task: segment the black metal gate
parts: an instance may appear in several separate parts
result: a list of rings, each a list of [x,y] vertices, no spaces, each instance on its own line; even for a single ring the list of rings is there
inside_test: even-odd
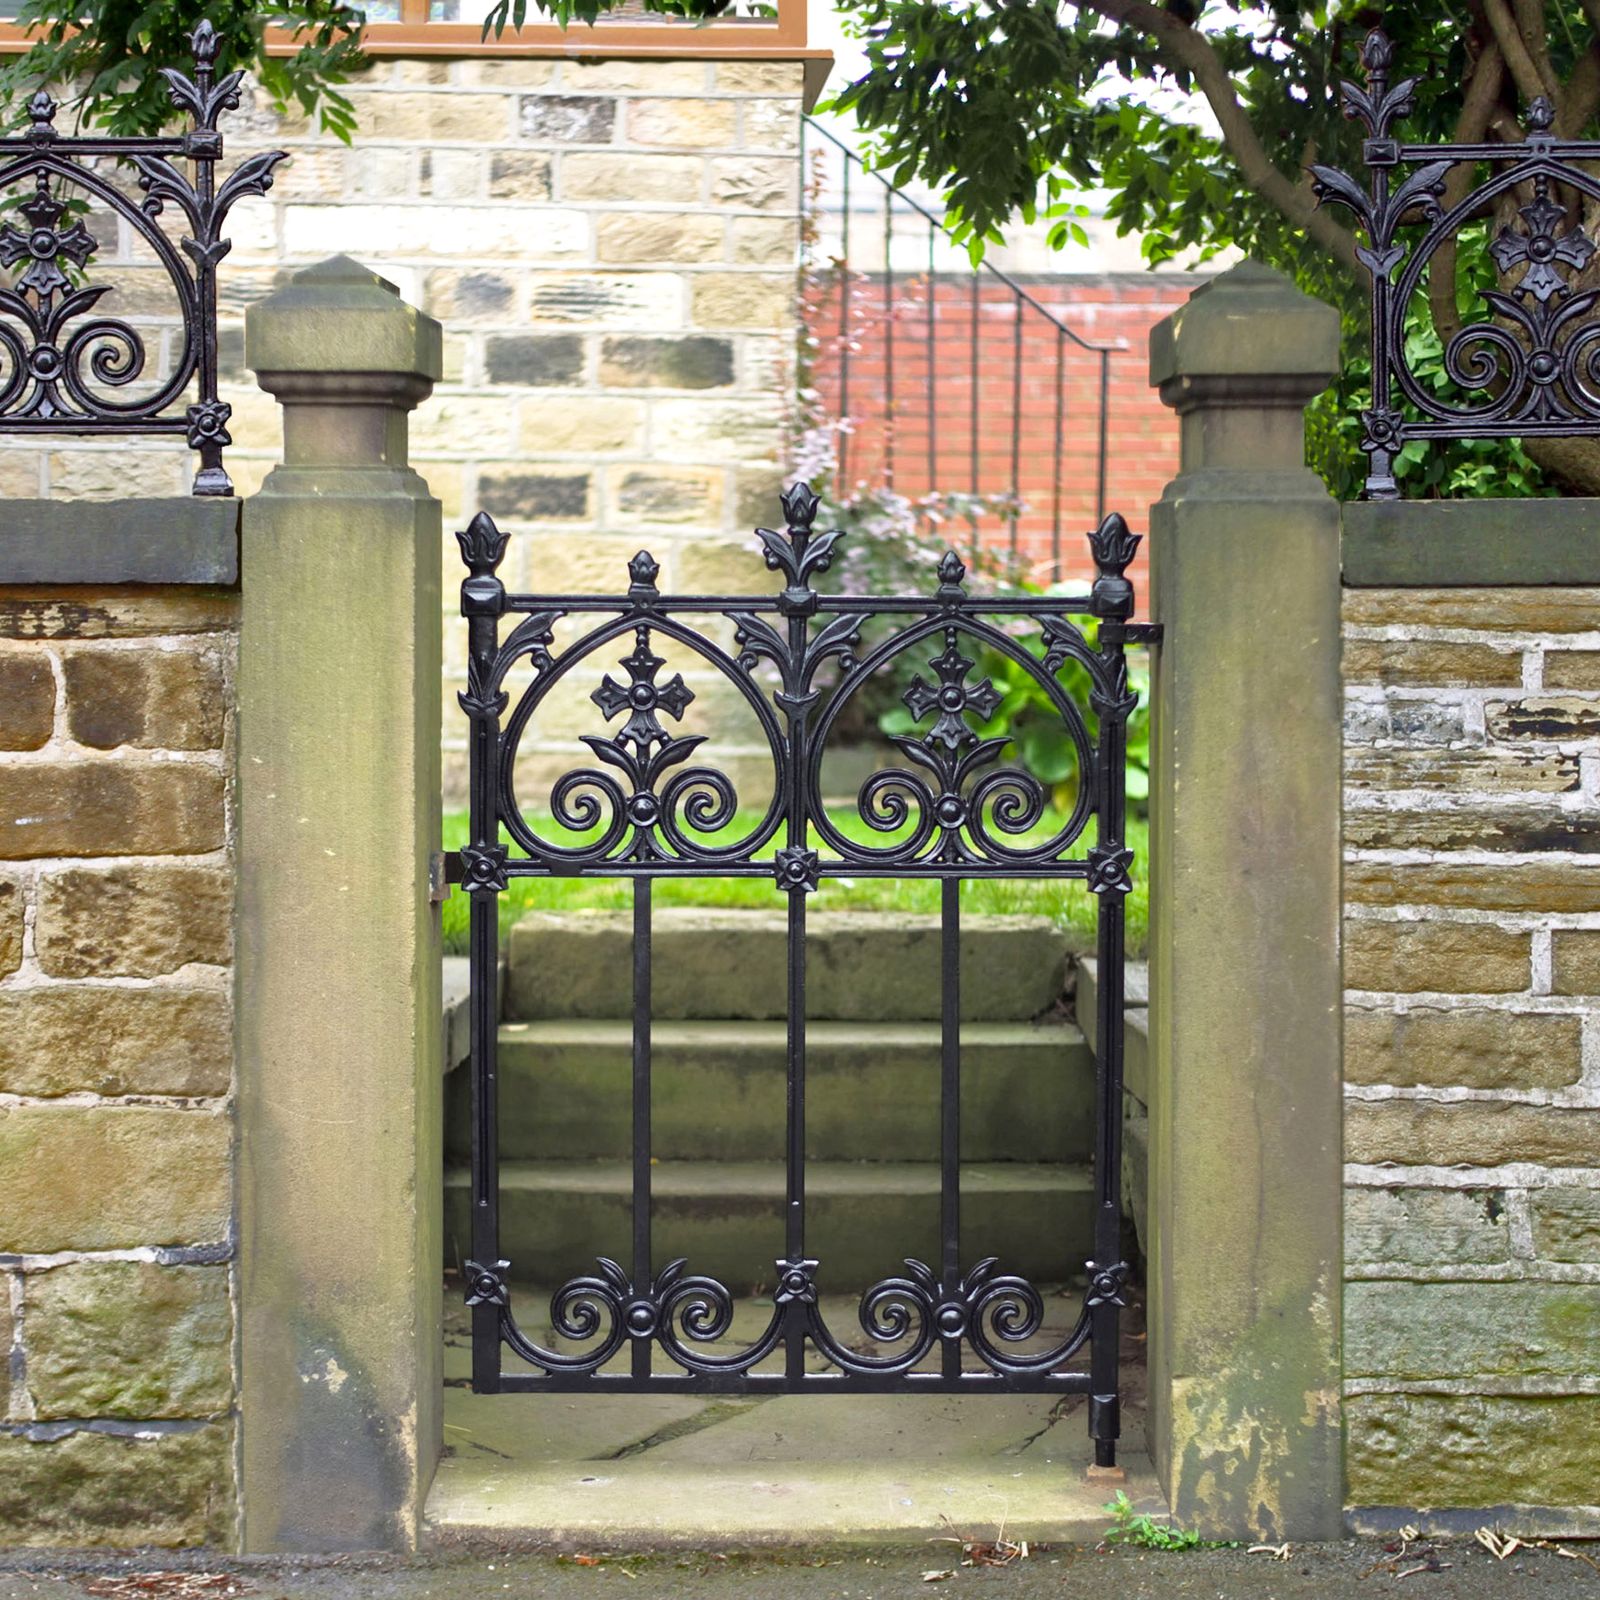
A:
[[[467,1263],[467,1304],[473,1308],[473,1387],[479,1391],[1023,1391],[1087,1395],[1097,1461],[1113,1465],[1118,1426],[1118,1315],[1129,1270],[1121,1258],[1120,1143],[1122,1101],[1124,912],[1132,854],[1124,842],[1126,723],[1131,709],[1124,646],[1153,630],[1130,622],[1134,594],[1125,573],[1139,541],[1114,514],[1090,538],[1098,576],[1083,596],[971,596],[955,553],[944,556],[931,595],[833,595],[815,589],[842,534],[814,530],[817,498],[801,483],[782,495],[785,531],[758,530],[768,568],[783,575],[780,592],[737,596],[664,596],[650,555],[635,555],[624,595],[509,594],[496,573],[507,539],[483,513],[457,538],[470,573],[461,590],[470,643],[469,688],[459,699],[471,723],[471,837],[451,868],[470,895],[473,1260]],[[1045,1321],[1040,1289],[993,1258],[964,1265],[960,1252],[960,882],[982,877],[1080,879],[1097,898],[1099,960],[1093,1262],[1062,1261],[1064,1278],[1087,1266],[1087,1289],[1074,1329],[1051,1349],[1022,1351]],[[651,1205],[651,913],[653,880],[687,876],[767,877],[787,900],[787,1082],[785,1231],[769,1322],[748,1346],[726,1349],[734,1299],[725,1285],[680,1260],[654,1268]],[[633,880],[632,1271],[606,1259],[554,1292],[549,1319],[567,1349],[546,1349],[521,1330],[510,1303],[510,1264],[500,1256],[497,1134],[498,898],[513,877],[621,877]],[[913,1261],[863,1294],[858,1315],[868,1352],[848,1348],[820,1313],[828,1265],[806,1254],[806,928],[808,896],[825,877],[868,875],[941,881],[940,1261]],[[757,719],[775,761],[773,797],[759,821],[728,841],[739,803],[727,773],[690,761],[705,736],[668,732],[693,697],[679,674],[661,682],[656,640],[674,641],[722,673]],[[852,841],[822,805],[821,760],[841,710],[864,683],[918,648],[936,677],[914,676],[902,696],[919,729],[893,740],[910,764],[873,772],[855,800],[858,819],[884,843]],[[623,642],[626,685],[606,675],[590,697],[616,732],[583,736],[600,764],[564,772],[549,791],[554,840],[517,800],[514,764],[532,714],[556,683],[614,640]],[[963,642],[1003,653],[1043,689],[1076,749],[1079,783],[1064,823],[1050,824],[1046,789],[1026,769],[999,764],[1009,739],[978,734],[999,700],[990,680],[973,681]],[[1063,686],[1059,670],[1071,660],[1093,685],[1083,706]],[[999,624],[1006,618],[1040,630],[1038,655]],[[524,660],[532,680],[511,707],[507,673]],[[505,1371],[505,1348],[536,1370]],[[657,1345],[674,1370],[651,1371]],[[1073,618],[1098,619],[1094,642]],[[808,1344],[828,1365],[807,1371]],[[500,618],[522,618],[502,641]]]

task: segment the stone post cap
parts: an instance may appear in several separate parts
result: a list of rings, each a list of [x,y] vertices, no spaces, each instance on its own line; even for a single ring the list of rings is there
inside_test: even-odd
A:
[[[1340,319],[1336,309],[1300,291],[1286,275],[1248,259],[1199,287],[1185,304],[1156,325],[1150,333],[1150,383],[1160,389],[1163,401],[1181,413],[1207,405],[1303,405],[1329,385],[1339,373]]]
[[[341,397],[354,404],[388,402],[413,406],[425,398],[442,373],[442,331],[438,321],[403,301],[396,286],[344,254],[297,272],[286,286],[246,310],[246,362],[266,389],[283,398],[312,395],[324,403]]]

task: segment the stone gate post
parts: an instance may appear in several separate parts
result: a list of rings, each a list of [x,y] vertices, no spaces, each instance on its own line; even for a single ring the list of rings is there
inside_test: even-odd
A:
[[[1151,333],[1151,381],[1182,419],[1181,469],[1151,513],[1152,617],[1165,628],[1154,666],[1150,1043],[1150,1445],[1177,1521],[1214,1537],[1329,1538],[1341,1532],[1340,1349],[1340,584],[1338,508],[1304,463],[1304,407],[1337,374],[1339,317],[1271,270],[1248,262],[1212,280]]]
[[[438,915],[430,896],[430,855],[440,844],[440,508],[407,463],[407,417],[441,373],[440,327],[360,264],[342,256],[306,270],[247,314],[246,361],[284,407],[284,460],[244,509],[239,697],[238,1157],[242,1547],[253,1552],[405,1548],[413,1544],[440,1442],[441,1096]]]

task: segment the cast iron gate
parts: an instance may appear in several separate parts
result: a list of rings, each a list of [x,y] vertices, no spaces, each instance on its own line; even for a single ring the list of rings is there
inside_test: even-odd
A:
[[[1089,538],[1098,574],[1087,595],[969,596],[962,562],[947,553],[931,595],[841,595],[816,590],[842,534],[814,530],[817,498],[801,483],[782,496],[786,530],[757,530],[780,592],[737,596],[664,596],[648,553],[632,558],[625,595],[510,595],[496,574],[507,540],[485,513],[457,536],[470,574],[461,588],[470,646],[469,688],[459,699],[471,722],[471,838],[451,866],[471,897],[472,1250],[465,1274],[473,1322],[473,1387],[479,1391],[1024,1391],[1087,1395],[1097,1461],[1113,1465],[1118,1426],[1118,1314],[1129,1269],[1121,1259],[1120,1150],[1123,1045],[1124,911],[1132,853],[1123,842],[1128,686],[1124,645],[1152,631],[1130,622],[1134,594],[1125,572],[1139,541],[1114,514]],[[1093,1262],[1062,1261],[1063,1278],[1086,1265],[1088,1286],[1075,1327],[1051,1349],[1021,1351],[1045,1322],[1040,1289],[993,1257],[964,1266],[960,1252],[960,883],[980,877],[1080,879],[1097,898],[1099,960]],[[767,1327],[744,1349],[721,1348],[734,1318],[730,1290],[681,1259],[654,1270],[651,1203],[651,892],[654,879],[687,876],[766,877],[787,900],[787,1085],[784,1246]],[[561,1340],[587,1349],[546,1349],[521,1330],[510,1303],[509,1263],[500,1256],[497,1134],[498,904],[510,878],[578,875],[633,880],[632,1271],[608,1259],[555,1290],[549,1320]],[[858,1314],[868,1353],[848,1348],[820,1314],[828,1264],[806,1254],[806,900],[823,877],[926,878],[940,880],[940,1261],[916,1261],[864,1292]],[[674,641],[721,672],[756,717],[774,759],[774,794],[761,819],[730,841],[739,801],[727,773],[690,761],[705,736],[669,732],[694,696],[678,673],[662,682],[659,640]],[[841,712],[863,685],[913,651],[920,669],[902,695],[918,731],[893,738],[909,764],[872,773],[856,796],[856,817],[884,843],[852,841],[822,805],[822,758]],[[514,766],[533,713],[557,683],[611,643],[622,644],[626,684],[606,674],[590,698],[616,731],[583,736],[600,764],[566,771],[551,787],[548,813],[564,836],[552,840],[518,801]],[[1000,699],[989,678],[975,681],[963,645],[1002,652],[1041,687],[1073,743],[1080,781],[1064,824],[1050,824],[1046,789],[1025,769],[999,764],[1009,739],[979,735]],[[1093,687],[1080,705],[1059,678],[1076,661]],[[520,661],[532,675],[513,708],[504,685]],[[657,1344],[679,1371],[652,1372]],[[1036,632],[1037,653],[1000,623]],[[536,1371],[503,1369],[505,1347]],[[808,1343],[829,1368],[806,1370]],[[1094,817],[1094,844],[1073,851]],[[1093,642],[1073,618],[1097,619]],[[522,618],[501,641],[501,617]]]

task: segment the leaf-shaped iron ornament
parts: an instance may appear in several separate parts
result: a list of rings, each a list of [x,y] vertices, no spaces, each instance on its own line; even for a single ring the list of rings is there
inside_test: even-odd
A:
[[[1390,82],[1394,45],[1380,30],[1373,30],[1361,46],[1366,82],[1341,84],[1344,113],[1363,127],[1364,180],[1325,164],[1309,168],[1317,200],[1349,210],[1364,237],[1355,252],[1370,276],[1372,401],[1361,413],[1361,447],[1370,459],[1365,494],[1374,500],[1398,497],[1395,464],[1410,440],[1600,434],[1600,294],[1578,286],[1597,249],[1571,204],[1574,194],[1600,201],[1600,180],[1593,176],[1600,141],[1563,140],[1554,136],[1554,107],[1546,96],[1534,97],[1525,110],[1526,143],[1405,145],[1395,127],[1414,107],[1418,78]],[[1404,323],[1432,262],[1464,229],[1503,211],[1507,196],[1532,194],[1517,210],[1518,223],[1501,227],[1489,245],[1502,285],[1481,295],[1486,313],[1450,334],[1442,355],[1448,387],[1420,379],[1411,368]],[[1447,212],[1442,204],[1451,175],[1466,169],[1469,189]]]
[[[211,22],[202,19],[189,36],[196,68],[192,79],[171,68],[162,69],[172,103],[192,121],[186,133],[136,140],[63,133],[55,127],[56,104],[44,89],[31,96],[26,131],[0,144],[9,181],[31,184],[33,192],[16,209],[29,226],[0,226],[0,265],[21,270],[0,293],[0,431],[107,435],[180,434],[200,459],[193,487],[196,495],[231,496],[232,486],[222,464],[232,407],[219,398],[216,267],[231,247],[222,230],[232,206],[245,196],[265,194],[285,151],[253,153],[218,184],[223,145],[218,118],[240,105],[242,71],[214,78],[219,41]],[[123,220],[166,275],[183,333],[166,365],[153,372],[140,331],[117,312],[116,285],[85,283],[97,245],[81,214],[91,201]],[[102,170],[107,160],[126,161],[135,170],[142,203]],[[169,202],[181,212],[183,228],[175,240],[158,221]]]
[[[787,525],[782,533],[760,527],[755,531],[770,569],[783,572],[789,583],[781,598],[782,609],[789,615],[813,615],[818,601],[811,580],[829,568],[835,546],[844,535],[840,529],[814,533],[814,523],[821,501],[806,482],[797,482],[779,495]]]

